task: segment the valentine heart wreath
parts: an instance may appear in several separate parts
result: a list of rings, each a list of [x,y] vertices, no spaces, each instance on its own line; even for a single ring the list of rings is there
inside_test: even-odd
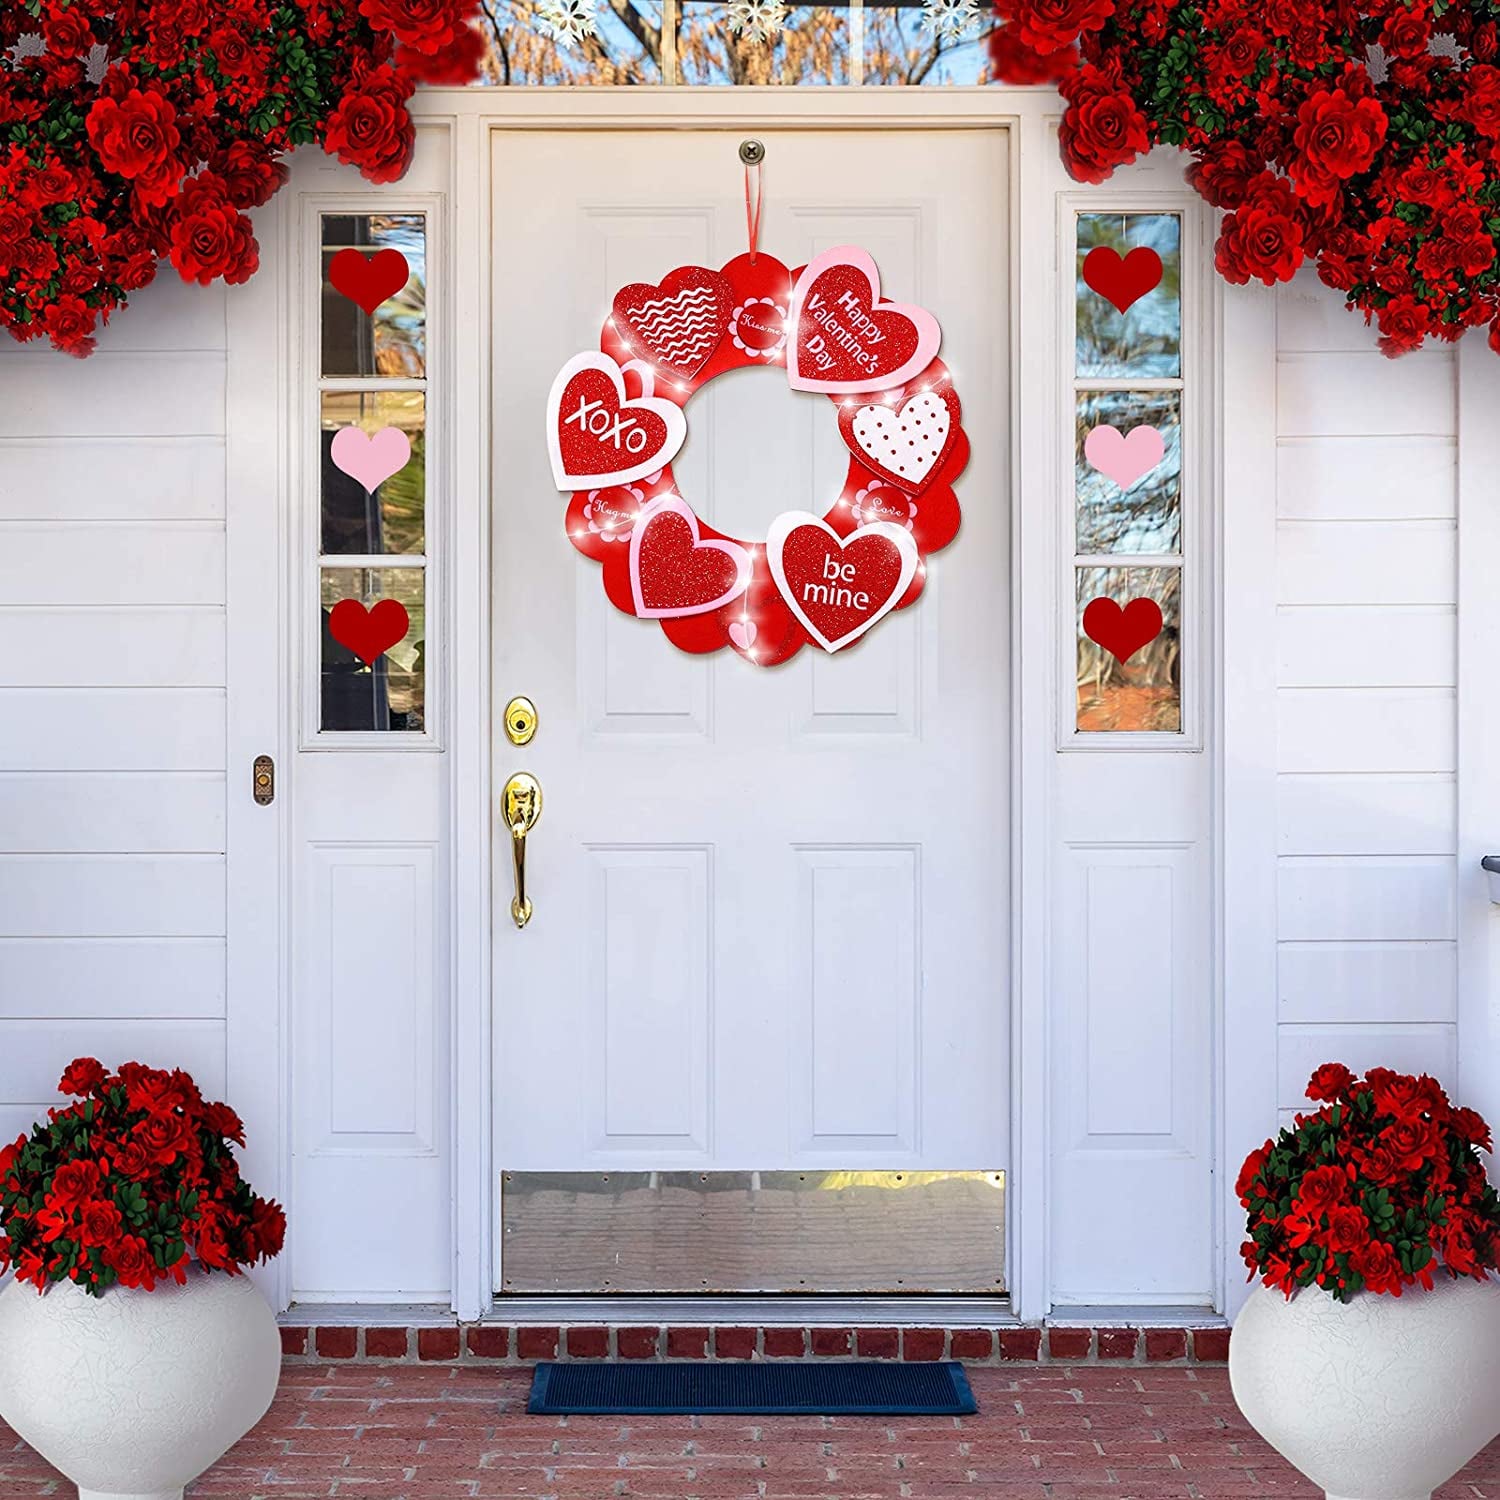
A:
[[[925,309],[882,300],[877,269],[866,251],[847,246],[822,253],[795,274],[770,255],[753,251],[716,270],[692,265],[671,271],[659,284],[628,284],[617,293],[597,351],[581,353],[564,364],[549,393],[546,431],[556,484],[571,495],[565,526],[576,549],[601,564],[606,595],[623,613],[658,621],[670,641],[685,652],[707,653],[727,646],[758,666],[784,662],[809,641],[832,653],[854,643],[890,611],[911,605],[923,589],[926,556],[951,542],[961,519],[952,484],[968,460],[959,402],[946,368],[936,357],[941,335],[936,320]],[[794,510],[776,517],[763,544],[728,537],[703,523],[677,488],[670,465],[687,437],[686,404],[693,393],[727,370],[784,366],[792,388],[828,396],[851,461],[840,494],[825,516]]]
[[[315,142],[377,183],[398,179],[410,162],[415,134],[406,104],[418,81],[463,82],[476,72],[483,42],[472,25],[477,0],[14,0],[0,9],[0,121],[6,148],[0,156],[0,324],[22,342],[44,335],[66,353],[88,354],[96,325],[154,278],[158,261],[167,257],[187,281],[243,283],[258,267],[258,248],[245,210],[268,201],[287,176],[281,157],[299,144]]]
[[[1490,346],[1500,352],[1500,77],[1497,11],[1479,0],[1424,3],[1394,0],[998,0],[1004,24],[992,36],[993,59],[1000,76],[1017,83],[1056,82],[1067,103],[1059,134],[1063,160],[1074,178],[1095,183],[1160,142],[1193,154],[1188,180],[1209,203],[1227,210],[1215,252],[1218,271],[1232,283],[1288,281],[1305,259],[1315,261],[1321,279],[1378,326],[1382,351],[1395,355],[1488,323]]]

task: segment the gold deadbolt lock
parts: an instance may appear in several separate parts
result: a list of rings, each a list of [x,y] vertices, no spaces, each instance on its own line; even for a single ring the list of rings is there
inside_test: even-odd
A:
[[[531,700],[524,696],[516,696],[509,701],[504,712],[504,726],[507,737],[513,745],[522,746],[530,742],[536,731],[538,719],[537,711]]]

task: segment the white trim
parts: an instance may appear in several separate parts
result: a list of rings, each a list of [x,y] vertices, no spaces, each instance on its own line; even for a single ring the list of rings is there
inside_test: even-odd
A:
[[[452,431],[475,434],[475,441],[454,446],[454,491],[447,512],[449,558],[449,755],[452,1098],[452,1298],[458,1316],[468,1321],[486,1316],[492,1301],[497,1186],[492,1167],[493,1117],[492,1050],[492,904],[491,678],[490,515],[492,411],[488,330],[491,326],[491,214],[490,134],[477,110],[452,117],[450,154],[453,251],[449,262],[457,283],[478,289],[472,315],[453,333]]]
[[[1276,302],[1271,292],[1258,287],[1222,289],[1219,350],[1221,501],[1219,582],[1221,653],[1214,707],[1219,718],[1219,749],[1215,761],[1215,803],[1220,840],[1216,923],[1222,992],[1216,1010],[1221,1019],[1216,1060],[1218,1194],[1219,1306],[1232,1319],[1247,1294],[1238,1250],[1242,1212],[1234,1190],[1239,1161],[1274,1130],[1277,1118],[1276,827],[1276,657],[1272,646],[1276,621]]]
[[[279,251],[286,212],[275,201],[256,215],[256,230],[273,250],[266,268],[227,300],[225,589],[226,671],[226,1094],[245,1122],[248,1147],[240,1153],[246,1177],[262,1195],[287,1201],[291,1183],[286,1003],[288,994],[288,815],[292,764],[286,682],[287,583],[285,391],[290,327],[285,317],[287,260]],[[253,1275],[276,1309],[286,1307],[290,1292],[290,1250]],[[275,800],[267,807],[251,799],[251,764],[259,754],[269,754],[275,763]]]
[[[1496,501],[1495,476],[1500,470],[1500,430],[1494,418],[1500,407],[1500,361],[1478,333],[1471,333],[1458,346],[1458,608],[1457,769],[1458,885],[1458,1076],[1454,1086],[1456,1102],[1478,1110],[1493,1126],[1500,1127],[1500,907],[1491,903],[1480,858],[1500,852],[1500,703],[1495,691],[1495,668],[1500,656],[1500,602],[1496,596],[1496,559],[1500,557],[1500,507]]]

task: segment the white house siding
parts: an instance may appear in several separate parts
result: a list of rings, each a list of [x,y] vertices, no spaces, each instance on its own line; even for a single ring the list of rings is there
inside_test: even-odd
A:
[[[10,1139],[57,1101],[57,1076],[75,1054],[90,1053],[111,1064],[132,1058],[190,1069],[207,1091],[223,1090],[225,1078],[225,301],[223,291],[184,286],[168,268],[81,362],[0,337],[0,1138]]]
[[[1308,1074],[1323,1061],[1407,1067],[1452,1079],[1457,1061],[1456,849],[1457,369],[1451,349],[1428,350],[1393,362],[1376,352],[1373,334],[1314,278],[1305,275],[1277,294],[1276,633],[1277,771],[1278,1104],[1286,1116],[1303,1105]]]

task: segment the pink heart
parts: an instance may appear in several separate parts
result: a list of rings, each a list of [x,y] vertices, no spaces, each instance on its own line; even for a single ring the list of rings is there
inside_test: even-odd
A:
[[[728,628],[729,637],[734,646],[743,653],[749,651],[758,634],[758,628],[754,621],[732,621]]]
[[[369,493],[373,494],[380,484],[402,470],[412,458],[409,438],[399,428],[387,427],[371,436],[355,426],[342,429],[334,436],[331,447],[331,458],[337,468],[357,481]]]
[[[1125,490],[1161,463],[1165,453],[1165,444],[1161,434],[1155,427],[1144,425],[1133,427],[1127,435],[1112,426],[1102,423],[1087,434],[1084,446],[1085,457],[1092,466]]]

